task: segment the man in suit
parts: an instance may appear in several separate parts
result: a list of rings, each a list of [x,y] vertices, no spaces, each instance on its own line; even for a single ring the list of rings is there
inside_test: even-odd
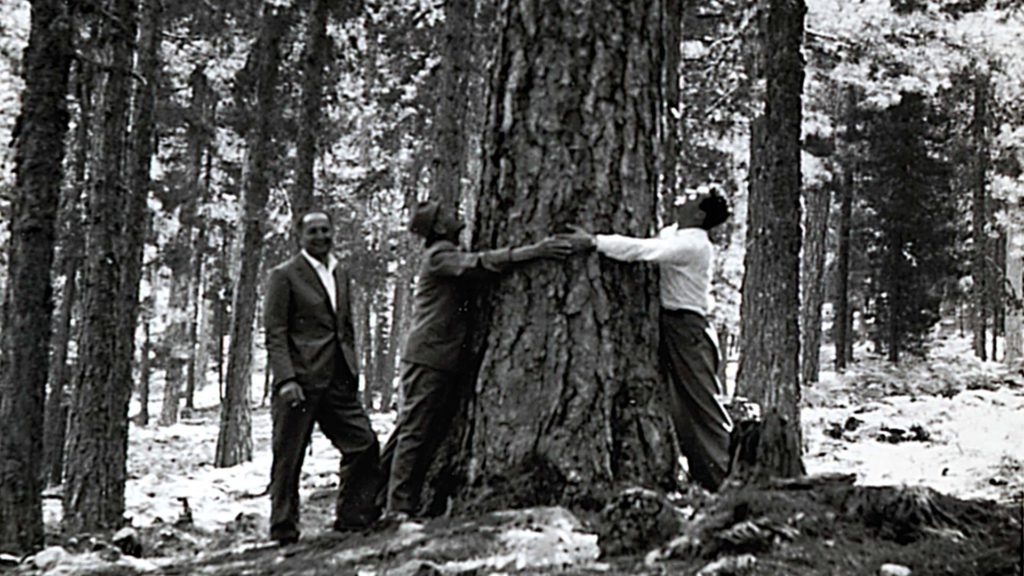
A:
[[[409,230],[425,240],[426,252],[422,258],[415,291],[411,326],[402,355],[402,381],[403,397],[396,427],[385,449],[385,471],[389,473],[386,495],[386,522],[403,522],[418,513],[425,475],[438,444],[447,432],[453,399],[450,393],[467,371],[466,337],[468,332],[472,298],[487,281],[519,264],[540,258],[563,259],[572,253],[572,243],[550,237],[530,245],[475,252],[462,251],[458,245],[460,233],[464,226],[453,211],[443,208],[435,201],[425,201],[413,209]]]
[[[379,445],[358,395],[358,369],[350,301],[350,277],[332,254],[333,224],[328,213],[318,210],[303,214],[296,224],[302,252],[270,271],[264,313],[268,362],[273,374],[272,415],[271,538],[283,544],[295,542],[299,536],[299,477],[305,451],[310,439],[314,421],[342,454],[334,529],[341,531],[365,528],[375,521],[380,511],[374,503],[374,491],[380,482]]]

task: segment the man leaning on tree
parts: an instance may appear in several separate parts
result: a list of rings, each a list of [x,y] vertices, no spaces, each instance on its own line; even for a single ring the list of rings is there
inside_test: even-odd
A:
[[[349,274],[331,253],[334,232],[330,215],[323,211],[315,210],[302,215],[296,223],[302,252],[270,271],[264,313],[268,362],[273,373],[272,417],[271,538],[283,544],[294,542],[299,538],[299,479],[305,451],[315,422],[342,454],[334,530],[345,531],[369,527],[381,513],[374,501],[374,494],[381,480],[378,441],[358,396],[358,369],[351,307]]]
[[[425,240],[426,251],[423,255],[415,289],[411,327],[402,355],[401,383],[403,395],[396,427],[384,450],[384,469],[390,472],[386,492],[386,522],[400,522],[418,514],[424,478],[437,446],[446,433],[454,398],[451,394],[461,379],[466,378],[469,361],[466,346],[472,298],[481,288],[481,282],[492,278],[518,264],[541,258],[565,258],[573,252],[571,242],[550,237],[531,245],[475,252],[462,251],[458,245],[460,233],[464,226],[453,211],[440,206],[435,200],[417,204],[410,218],[410,231]]]
[[[604,256],[626,262],[644,261],[658,263],[660,270],[660,331],[659,358],[664,371],[670,378],[668,393],[672,418],[680,448],[687,459],[691,477],[707,490],[716,491],[727,476],[732,421],[717,396],[722,390],[717,374],[720,357],[716,338],[707,317],[713,306],[711,291],[714,251],[707,231],[724,222],[729,216],[728,203],[714,191],[679,203],[674,208],[675,223],[662,229],[655,238],[635,238],[612,234],[594,234],[575,226],[575,234],[559,236],[572,240],[575,245],[595,249]]]

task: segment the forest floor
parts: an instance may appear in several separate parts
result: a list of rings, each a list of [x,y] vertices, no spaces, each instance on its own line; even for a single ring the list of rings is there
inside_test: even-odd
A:
[[[60,519],[59,490],[46,493],[45,513],[51,547],[28,559],[5,559],[11,573],[80,574],[349,574],[365,576],[528,574],[850,574],[1021,575],[1024,551],[1024,371],[973,359],[963,338],[940,340],[925,361],[907,361],[897,366],[866,355],[842,375],[824,372],[820,383],[804,389],[803,429],[807,472],[819,482],[738,488],[713,496],[696,489],[666,497],[637,491],[623,496],[602,513],[575,515],[561,508],[538,508],[408,523],[384,529],[344,535],[330,531],[338,453],[316,432],[302,473],[303,539],[283,548],[267,540],[270,422],[267,407],[254,411],[254,461],[225,470],[212,467],[217,431],[217,389],[201,391],[195,412],[173,426],[131,426],[126,504],[141,558],[122,553],[125,544],[112,535],[62,535],[56,532]],[[373,424],[383,440],[391,431],[393,414],[373,414]],[[159,414],[159,397],[153,399],[150,413]]]

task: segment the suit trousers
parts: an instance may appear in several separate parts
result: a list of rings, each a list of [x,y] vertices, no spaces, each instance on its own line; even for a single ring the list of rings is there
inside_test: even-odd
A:
[[[452,415],[453,392],[458,384],[458,373],[439,370],[415,363],[403,363],[401,380],[403,389],[403,401],[399,409],[398,422],[384,450],[385,472],[389,472],[387,487],[386,507],[390,511],[416,515],[420,507],[420,497],[426,473],[437,448],[447,432]]]
[[[380,514],[374,500],[375,492],[381,481],[379,458],[379,444],[368,417],[359,400],[355,379],[345,366],[341,364],[333,381],[325,387],[302,387],[307,401],[297,407],[292,407],[275,393],[272,399],[273,436],[272,441],[273,461],[271,475],[271,537],[276,539],[299,536],[299,478],[306,450],[311,437],[314,422],[318,423],[322,432],[342,454],[339,470],[339,488],[336,503],[336,525],[340,527],[363,527],[372,523]]]
[[[660,317],[660,345],[659,356],[663,371],[668,374],[668,393],[670,410],[680,449],[688,461],[691,477],[707,490],[716,491],[728,474],[730,437],[733,425],[730,416],[715,395],[722,392],[717,373],[719,358],[717,347],[708,333],[708,322],[702,315],[693,312],[662,309]]]

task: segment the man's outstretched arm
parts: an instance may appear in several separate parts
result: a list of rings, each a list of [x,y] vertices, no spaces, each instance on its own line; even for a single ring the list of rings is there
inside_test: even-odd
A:
[[[554,237],[548,237],[538,242],[520,247],[509,247],[477,252],[462,252],[455,248],[435,251],[430,255],[428,265],[437,275],[444,276],[459,277],[503,272],[518,264],[539,259],[564,259],[573,253],[572,242]]]
[[[562,234],[557,237],[570,241],[577,250],[588,249],[595,249],[605,256],[616,260],[630,262],[641,261],[661,263],[681,262],[694,257],[699,246],[678,237],[638,238],[614,234],[592,234],[580,226],[570,226],[573,234]]]

